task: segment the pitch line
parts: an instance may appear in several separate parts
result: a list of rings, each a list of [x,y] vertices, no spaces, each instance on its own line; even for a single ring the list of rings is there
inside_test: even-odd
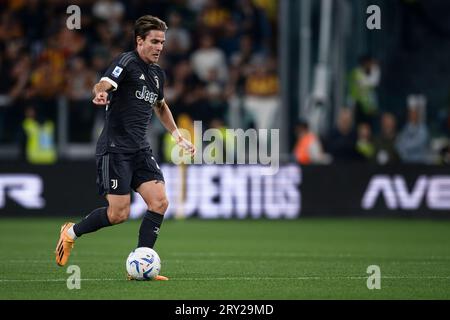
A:
[[[364,280],[368,278],[365,276],[341,276],[331,277],[309,276],[305,276],[303,277],[204,277],[200,278],[194,277],[179,277],[181,278],[174,277],[170,278],[170,281],[265,281],[276,280],[280,281],[297,280]],[[381,279],[392,279],[396,280],[405,279],[426,279],[430,280],[435,279],[445,279],[450,280],[450,276],[382,276]],[[0,282],[66,282],[68,279],[0,279]],[[126,281],[126,278],[87,278],[79,280],[83,281]]]

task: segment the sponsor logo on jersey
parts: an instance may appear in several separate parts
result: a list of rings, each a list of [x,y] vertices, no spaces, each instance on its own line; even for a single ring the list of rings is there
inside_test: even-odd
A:
[[[158,94],[151,92],[150,92],[146,86],[143,86],[141,91],[137,90],[135,94],[136,98],[146,101],[147,101],[152,105],[154,104],[158,97]]]

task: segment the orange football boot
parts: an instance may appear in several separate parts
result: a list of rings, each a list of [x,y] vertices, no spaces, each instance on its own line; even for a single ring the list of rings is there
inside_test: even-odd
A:
[[[56,263],[60,266],[64,266],[67,262],[71,253],[72,248],[73,249],[75,241],[67,234],[67,230],[75,224],[71,222],[66,222],[65,224],[61,226],[60,235],[55,251],[56,259]]]

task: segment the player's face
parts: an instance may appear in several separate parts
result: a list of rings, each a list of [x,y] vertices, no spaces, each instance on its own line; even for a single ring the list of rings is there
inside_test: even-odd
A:
[[[157,30],[151,30],[146,37],[145,40],[138,38],[137,45],[138,52],[140,53],[141,57],[145,62],[150,63],[157,63],[159,58],[165,42],[165,32]]]

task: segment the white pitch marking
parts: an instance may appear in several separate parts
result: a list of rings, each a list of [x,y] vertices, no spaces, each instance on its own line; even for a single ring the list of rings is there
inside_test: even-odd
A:
[[[355,280],[368,279],[364,276],[341,276],[333,277],[305,276],[303,277],[213,277],[195,278],[171,277],[170,281],[243,281],[249,281],[286,280]],[[450,279],[450,276],[383,276],[382,279],[393,279],[397,280],[402,279]],[[65,282],[68,280],[66,279],[0,279],[0,282]],[[87,278],[85,279],[81,279],[81,281],[126,281],[126,278]]]

